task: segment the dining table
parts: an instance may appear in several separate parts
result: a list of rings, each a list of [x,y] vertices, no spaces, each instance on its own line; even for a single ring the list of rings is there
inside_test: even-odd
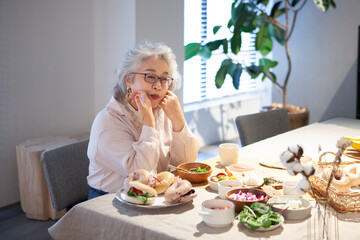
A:
[[[85,239],[205,239],[289,239],[293,240],[316,239],[316,234],[318,222],[315,216],[315,207],[311,211],[310,217],[300,220],[285,220],[281,226],[271,231],[255,231],[246,227],[236,219],[228,227],[211,227],[205,224],[200,213],[204,200],[219,198],[217,192],[210,189],[207,182],[192,185],[197,194],[196,198],[183,204],[158,208],[131,205],[118,200],[116,193],[109,194],[79,203],[72,208],[48,230],[53,239],[74,239],[78,240]],[[311,157],[315,163],[319,157],[319,151],[337,151],[336,143],[342,136],[360,136],[360,120],[356,119],[338,117],[324,121],[315,123],[268,138],[246,146],[239,149],[238,158],[238,163],[245,164],[253,169],[251,171],[262,177],[273,177],[281,181],[300,178],[297,176],[290,176],[286,170],[264,166],[268,160],[269,165],[279,159],[280,154],[293,145],[302,145],[305,155]],[[332,209],[332,228],[331,239],[342,239],[351,240],[360,239],[360,213],[356,212],[341,213]],[[220,163],[220,157],[216,156],[202,162],[212,165],[213,173],[224,172],[224,168]],[[315,200],[311,200],[312,205],[315,206]]]

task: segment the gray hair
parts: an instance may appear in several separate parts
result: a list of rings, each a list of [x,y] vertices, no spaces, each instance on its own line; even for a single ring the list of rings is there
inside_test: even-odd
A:
[[[125,80],[125,76],[131,73],[136,71],[140,66],[144,60],[150,57],[159,57],[167,62],[169,69],[169,75],[174,79],[169,86],[169,90],[173,91],[181,81],[181,77],[177,69],[177,64],[175,58],[176,58],[172,51],[169,47],[162,43],[153,43],[146,41],[144,41],[139,43],[125,55],[117,72],[117,81],[113,89],[113,93],[115,98],[119,101],[125,101],[126,97],[127,90]]]

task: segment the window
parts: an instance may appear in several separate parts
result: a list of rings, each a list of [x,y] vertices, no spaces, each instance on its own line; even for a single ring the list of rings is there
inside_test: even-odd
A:
[[[221,54],[222,46],[218,53],[213,52],[212,57],[206,61],[196,56],[184,62],[184,103],[187,104],[220,98],[226,96],[238,95],[241,93],[256,91],[263,89],[261,80],[253,80],[244,70],[241,76],[239,91],[233,87],[231,76],[227,76],[223,85],[219,90],[215,85],[215,75],[225,57]],[[226,26],[230,18],[231,6],[234,0],[185,0],[185,24],[184,43],[185,45],[192,42],[205,42],[226,37],[230,34],[227,29],[220,29],[215,36],[212,30],[214,26],[219,25]],[[252,34],[242,34],[242,43],[241,52],[239,55],[240,61],[247,65],[258,62],[258,56],[255,50],[254,42],[256,37]]]

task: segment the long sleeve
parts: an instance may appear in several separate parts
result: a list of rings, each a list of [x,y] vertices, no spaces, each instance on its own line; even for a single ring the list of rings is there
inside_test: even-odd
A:
[[[199,144],[196,138],[193,134],[189,129],[186,123],[184,127],[181,132],[172,132],[173,139],[170,145],[171,164],[176,165],[183,163],[184,162],[195,162],[199,149]]]

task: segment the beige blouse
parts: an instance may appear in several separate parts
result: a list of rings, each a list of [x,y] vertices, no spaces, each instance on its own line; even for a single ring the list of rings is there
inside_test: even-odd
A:
[[[155,128],[143,125],[137,115],[137,111],[132,110],[130,105],[126,106],[112,97],[105,109],[99,112],[94,121],[91,129],[90,138],[88,149],[88,156],[90,161],[89,170],[88,183],[91,187],[108,192],[115,192],[123,186],[124,179],[132,172],[138,169],[156,170],[157,172],[166,171],[169,164],[177,165],[183,162],[195,162],[199,148],[199,144],[196,138],[186,124],[180,132],[173,132],[171,122],[166,116],[160,107],[154,109],[155,123]]]

